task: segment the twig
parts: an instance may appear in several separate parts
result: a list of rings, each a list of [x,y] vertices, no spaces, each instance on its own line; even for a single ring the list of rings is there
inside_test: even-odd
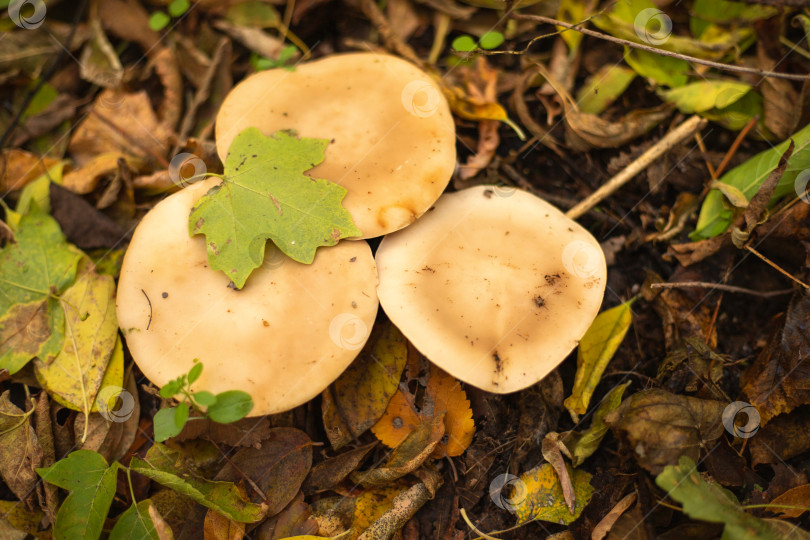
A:
[[[766,77],[778,78],[801,81],[810,80],[810,75],[801,75],[762,70],[755,68],[726,64],[673,52],[615,37],[552,18],[538,15],[526,14],[515,14],[511,17],[518,20],[526,20],[551,24],[563,27],[570,30],[574,30],[583,34],[626,46],[647,51],[659,55],[672,57],[722,70],[743,73],[748,73]],[[510,51],[477,51],[481,54],[520,54],[520,52]],[[531,41],[527,47],[531,46],[536,40],[548,36],[540,36]]]
[[[740,132],[737,136],[721,162],[716,171],[717,178],[720,177],[733,156],[735,155],[740,145],[747,135],[756,124],[759,118],[757,114],[749,120],[749,121]]]
[[[380,33],[388,48],[421,67],[425,64],[418,56],[415,51],[396,34],[391,27],[387,19],[374,0],[360,0],[360,7],[364,14],[375,26]]]
[[[706,121],[698,116],[692,116],[666,135],[653,146],[646,151],[623,170],[612,178],[584,200],[566,212],[566,216],[572,219],[578,218],[609,196],[668,151],[692,135],[705,125]]]
[[[675,288],[704,288],[729,292],[747,294],[766,298],[776,296],[792,293],[794,289],[787,289],[772,291],[758,291],[746,288],[719,283],[703,282],[696,282],[681,282],[659,283],[654,283],[649,286],[652,288],[664,288],[668,289]]]
[[[806,289],[810,290],[810,286],[801,281],[790,274],[759,252],[749,245],[746,245],[745,248],[759,258],[764,262],[776,270],[783,275],[796,283]]]

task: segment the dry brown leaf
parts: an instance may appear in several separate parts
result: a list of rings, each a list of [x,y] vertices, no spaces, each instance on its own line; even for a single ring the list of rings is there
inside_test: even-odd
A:
[[[359,466],[368,454],[376,445],[376,442],[342,453],[335,457],[329,458],[315,465],[310,472],[301,489],[307,493],[313,493],[333,488],[344,479]]]
[[[258,528],[251,532],[251,537],[260,540],[278,540],[305,535],[316,535],[319,531],[318,522],[311,517],[312,513],[308,504],[304,503],[304,494],[299,492],[295,499],[291,502],[277,515],[263,522]]]
[[[479,56],[476,60],[475,67],[462,66],[458,68],[452,81],[442,78],[437,81],[441,86],[452,110],[456,115],[469,120],[503,120],[507,118],[506,110],[497,102],[496,95],[497,81],[498,75],[496,70],[490,67],[484,56]]]
[[[810,291],[797,292],[790,303],[781,329],[773,334],[757,359],[744,374],[743,392],[751,404],[759,411],[763,425],[779,414],[789,412],[798,406],[810,403]]]
[[[636,499],[636,493],[634,492],[627,495],[623,498],[612,508],[608,514],[603,517],[593,530],[591,536],[591,540],[602,540],[610,531],[616,522],[621,516],[632,504]]]
[[[39,157],[29,152],[18,149],[4,149],[0,157],[0,192],[4,195],[11,191],[22,189],[26,185],[44,174],[55,165],[59,163],[58,159],[47,157]]]
[[[160,34],[149,27],[149,14],[137,0],[105,0],[99,3],[99,14],[103,27],[111,33],[124,40],[137,43],[145,52],[154,48],[160,40]]]
[[[607,120],[595,115],[580,112],[568,105],[567,100],[562,100],[566,107],[565,115],[566,135],[566,141],[574,150],[587,151],[593,147],[600,148],[617,148],[648,132],[671,114],[672,105],[666,104],[650,109],[640,109],[632,111],[614,122]]]
[[[118,171],[118,159],[124,159],[129,167],[138,173],[147,170],[146,162],[136,157],[120,152],[110,152],[97,155],[93,157],[81,167],[64,174],[62,186],[78,194],[88,194],[96,188],[101,179]]]
[[[34,490],[39,480],[34,468],[42,459],[42,449],[39,444],[35,431],[26,412],[20,409],[11,402],[9,390],[0,394],[0,476],[11,491],[19,500],[24,501],[29,508],[33,508],[32,501]]]
[[[426,391],[426,403],[423,409],[423,414],[428,413],[432,416],[444,414],[445,436],[434,451],[434,457],[459,456],[467,449],[472,441],[475,431],[475,427],[469,401],[459,381],[442,370],[432,365]]]
[[[576,499],[573,485],[561,451],[563,448],[568,455],[567,448],[561,443],[559,434],[555,432],[551,432],[546,435],[543,440],[541,446],[541,451],[543,456],[549,464],[551,464],[559,479],[566,504],[571,514],[575,513]],[[571,457],[569,453],[568,457]]]
[[[726,404],[719,401],[698,399],[690,396],[677,395],[658,389],[640,391],[624,400],[618,408],[604,417],[605,423],[621,438],[627,442],[626,447],[632,450],[638,463],[654,474],[659,474],[665,466],[677,463],[680,456],[685,455],[694,460],[698,459],[702,449],[723,434],[722,414]]]
[[[152,161],[165,161],[164,167],[169,165],[164,156],[169,150],[170,134],[159,121],[151,106],[149,98],[145,91],[126,93],[107,89],[99,94],[89,113],[77,126],[68,147],[77,166],[82,167],[100,154],[111,153],[121,153]]]
[[[500,122],[496,120],[481,120],[478,126],[479,136],[476,153],[468,157],[466,163],[459,166],[458,176],[463,181],[469,180],[490,164],[500,143],[500,139],[498,133]]]
[[[783,517],[796,518],[805,512],[810,510],[810,484],[806,484],[794,488],[777,497],[772,501],[767,509],[772,511]],[[780,505],[785,506],[799,507],[797,508],[789,508],[779,507]]]

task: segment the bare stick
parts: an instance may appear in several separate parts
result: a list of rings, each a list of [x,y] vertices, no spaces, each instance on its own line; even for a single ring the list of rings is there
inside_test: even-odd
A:
[[[698,116],[692,116],[666,135],[653,146],[646,151],[629,165],[581,202],[566,212],[567,217],[575,219],[583,215],[617,190],[672,148],[688,138],[705,125],[706,121]]]
[[[669,283],[654,283],[649,286],[652,288],[664,288],[668,289],[675,288],[701,288],[725,291],[727,292],[747,294],[766,298],[776,296],[792,293],[794,289],[789,289],[770,291],[758,291],[741,287],[719,283],[703,282],[671,282]]]
[[[786,271],[752,247],[748,245],[744,248],[759,258],[764,262],[776,270],[783,275],[804,288],[805,289],[810,289],[810,286],[809,286]]]
[[[810,76],[762,70],[755,68],[727,64],[698,58],[657,48],[618,38],[573,24],[551,18],[538,15],[524,14],[513,14],[512,18],[520,20],[527,20],[557,25],[577,32],[604,40],[657,54],[676,58],[726,71],[755,74],[764,77],[768,77],[802,81],[809,80]],[[549,36],[545,35],[534,38],[523,51],[476,51],[481,54],[521,54],[537,40]],[[560,32],[556,32],[548,35],[555,35]]]

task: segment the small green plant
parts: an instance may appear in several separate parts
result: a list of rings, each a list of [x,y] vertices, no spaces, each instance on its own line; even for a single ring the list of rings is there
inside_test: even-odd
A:
[[[298,49],[295,45],[290,44],[284,47],[280,52],[277,59],[273,59],[261,56],[256,53],[252,53],[250,60],[250,62],[255,71],[261,71],[276,68],[283,68],[289,71],[294,71],[295,67],[287,63],[293,58]]]
[[[454,51],[461,52],[473,52],[479,48],[487,50],[495,49],[504,42],[504,35],[497,31],[490,31],[485,33],[477,40],[473,37],[469,35],[462,35],[454,39],[451,46]]]
[[[157,11],[152,14],[149,19],[149,26],[152,30],[157,31],[163,30],[170,23],[172,18],[176,18],[181,16],[187,12],[190,7],[190,3],[189,0],[174,0],[168,5],[167,9],[168,13],[161,11]]]
[[[203,370],[203,364],[194,358],[194,364],[189,372],[167,383],[160,388],[160,396],[166,399],[176,398],[180,395],[178,406],[159,409],[153,420],[155,438],[156,442],[161,442],[180,433],[188,420],[207,418],[218,423],[232,423],[245,417],[253,409],[253,402],[251,396],[245,392],[237,390],[226,391],[216,394],[206,391],[191,392],[191,385],[198,380]],[[192,411],[196,412],[194,416],[190,415]]]

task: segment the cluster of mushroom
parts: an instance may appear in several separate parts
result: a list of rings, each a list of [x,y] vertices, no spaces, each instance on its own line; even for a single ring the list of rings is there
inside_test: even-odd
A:
[[[324,161],[307,174],[336,182],[348,190],[343,202],[363,236],[319,249],[312,265],[299,264],[268,246],[263,266],[252,273],[244,289],[234,291],[224,273],[209,269],[204,237],[188,235],[188,216],[196,201],[221,180],[213,177],[185,188],[158,203],[139,224],[125,257],[118,287],[118,318],[133,357],[148,379],[160,386],[186,372],[197,357],[206,367],[196,386],[213,392],[240,389],[254,397],[253,416],[289,410],[321,393],[354,360],[368,337],[380,303],[389,318],[425,356],[455,377],[488,391],[504,393],[522,389],[540,380],[571,352],[599,310],[606,281],[605,261],[598,243],[588,232],[545,201],[517,189],[480,186],[442,195],[456,166],[454,120],[438,85],[426,74],[406,61],[387,55],[354,52],[300,65],[292,72],[278,68],[253,75],[232,89],[217,118],[216,142],[222,159],[235,136],[252,125],[268,135],[282,129],[294,129],[299,136],[331,139]],[[384,236],[374,257],[366,239]]]

